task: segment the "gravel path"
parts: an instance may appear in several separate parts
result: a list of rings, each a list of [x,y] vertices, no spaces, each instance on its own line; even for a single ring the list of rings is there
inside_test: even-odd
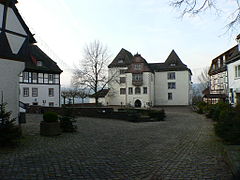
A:
[[[77,118],[78,132],[72,134],[65,133],[55,138],[43,137],[39,136],[39,124],[42,116],[29,114],[27,118],[28,123],[22,126],[26,137],[24,141],[24,145],[13,152],[5,153],[0,153],[0,180],[51,179],[112,179],[171,179],[175,180],[180,179],[209,179],[226,180],[231,179],[231,171],[223,160],[222,149],[222,145],[218,138],[214,135],[212,122],[204,117],[193,112],[188,108],[179,107],[177,108],[166,108],[167,117],[165,122],[143,123],[133,123],[117,120],[86,118]]]

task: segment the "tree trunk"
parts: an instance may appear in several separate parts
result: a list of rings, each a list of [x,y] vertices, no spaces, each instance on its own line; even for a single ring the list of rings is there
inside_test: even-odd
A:
[[[63,97],[64,102],[63,102],[65,106],[65,103],[66,97]]]
[[[84,98],[82,98],[82,105],[84,102]]]
[[[98,97],[95,97],[95,103],[97,107],[98,105]]]
[[[74,98],[75,99],[73,96],[73,104],[75,104]]]

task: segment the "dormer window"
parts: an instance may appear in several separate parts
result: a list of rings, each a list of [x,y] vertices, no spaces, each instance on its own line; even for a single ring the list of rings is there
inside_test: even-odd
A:
[[[177,64],[174,63],[170,64],[170,66],[177,66],[175,65]]]
[[[42,66],[42,61],[37,61],[37,66],[40,67]]]
[[[134,70],[141,70],[142,69],[142,65],[140,64],[134,64]]]
[[[124,62],[123,59],[119,59],[118,62],[120,64],[122,64]]]

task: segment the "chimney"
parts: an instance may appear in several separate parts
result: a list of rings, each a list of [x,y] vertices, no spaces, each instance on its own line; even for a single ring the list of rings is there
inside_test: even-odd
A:
[[[238,50],[240,53],[240,33],[236,38],[236,40],[238,44]]]

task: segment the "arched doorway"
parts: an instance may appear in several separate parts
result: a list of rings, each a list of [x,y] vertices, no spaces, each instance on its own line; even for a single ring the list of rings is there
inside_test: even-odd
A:
[[[142,105],[141,101],[138,99],[135,101],[135,106],[136,108],[140,108]]]

